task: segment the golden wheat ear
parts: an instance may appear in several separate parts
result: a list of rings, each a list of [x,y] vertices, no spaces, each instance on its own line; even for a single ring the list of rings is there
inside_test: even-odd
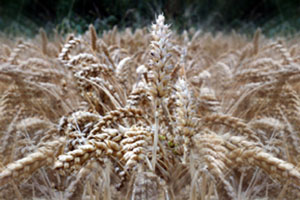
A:
[[[58,138],[57,140],[51,141],[44,144],[33,153],[30,154],[25,157],[7,165],[4,168],[0,173],[0,185],[2,185],[7,184],[9,179],[13,179],[17,181],[19,181],[29,177],[30,176],[38,169],[44,166],[48,166],[54,163],[54,161],[57,155],[57,153],[60,153],[59,149],[63,146],[65,142],[65,138]]]
[[[72,36],[72,38],[71,36],[69,40],[68,38],[68,41],[63,47],[58,57],[58,58],[63,64],[67,64],[67,63],[70,59],[69,55],[72,49],[76,47],[79,43],[80,45],[81,40],[78,38],[74,38],[74,36]]]
[[[90,37],[91,43],[91,47],[94,52],[96,52],[98,50],[97,47],[97,34],[94,26],[91,24],[90,26],[89,24]]]
[[[40,32],[42,47],[42,53],[45,55],[49,54],[48,53],[47,47],[48,43],[48,38],[46,33],[44,29],[42,28],[38,31]]]
[[[280,181],[285,181],[289,180],[296,185],[300,185],[300,172],[298,168],[294,165],[286,161],[277,158],[271,154],[266,152],[260,147],[256,143],[249,141],[245,140],[245,138],[237,136],[232,136],[227,139],[228,142],[225,143],[226,147],[230,149],[227,155],[230,159],[236,163],[242,163],[260,167],[268,174],[276,179]]]
[[[259,42],[261,35],[261,31],[262,33],[261,29],[257,29],[254,35],[253,40],[253,53],[254,55],[258,54],[259,50],[259,44],[260,40]]]

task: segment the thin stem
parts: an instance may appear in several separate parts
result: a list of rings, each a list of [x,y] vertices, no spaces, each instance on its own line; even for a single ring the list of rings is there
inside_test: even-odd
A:
[[[154,140],[152,154],[152,168],[154,172],[155,170],[156,160],[157,154],[158,138],[159,121],[158,112],[158,108],[157,110],[158,104],[158,99],[155,99],[154,103],[155,109],[155,127]]]

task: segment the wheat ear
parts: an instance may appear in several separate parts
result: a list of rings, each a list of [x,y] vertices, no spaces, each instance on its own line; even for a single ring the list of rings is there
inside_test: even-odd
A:
[[[178,133],[184,138],[184,142],[183,146],[184,150],[183,164],[187,163],[187,158],[189,154],[190,149],[192,148],[191,139],[194,135],[196,130],[196,126],[197,122],[195,117],[196,113],[195,112],[194,99],[192,95],[191,91],[189,91],[187,82],[183,79],[179,79],[175,85],[177,98],[176,104],[177,106],[176,111],[177,115],[177,119],[176,124],[178,128]]]
[[[90,26],[89,24],[90,37],[92,50],[95,52],[97,51],[97,34],[94,26],[91,24]]]
[[[156,20],[156,24],[152,24],[152,30],[151,34],[152,36],[152,40],[150,46],[151,49],[150,52],[151,57],[149,65],[149,75],[153,77],[150,84],[149,91],[154,99],[154,111],[155,125],[154,140],[152,156],[152,166],[155,171],[156,159],[156,154],[158,142],[159,120],[159,114],[158,110],[162,103],[162,98],[166,97],[169,92],[170,86],[169,88],[169,83],[171,70],[168,70],[167,66],[166,66],[170,58],[170,44],[171,46],[170,40],[171,32],[169,29],[169,25],[164,24],[165,18],[163,15],[159,15]]]
[[[213,114],[204,118],[203,119],[204,123],[207,124],[222,124],[227,126],[237,131],[241,134],[243,134],[255,141],[259,141],[259,138],[257,137],[255,132],[245,123],[240,119],[229,115],[219,114]]]
[[[65,139],[63,138],[62,138],[57,139],[57,140],[45,143],[42,147],[38,148],[36,152],[30,154],[23,158],[12,163],[7,165],[0,173],[0,186],[6,184],[7,180],[10,178],[12,178],[16,180],[21,180],[31,175],[38,169],[46,165],[48,165],[52,164],[57,153],[61,146],[65,143]]]
[[[42,51],[44,55],[47,55],[47,50],[48,40],[47,35],[44,29],[42,28],[39,30],[42,42]]]
[[[298,186],[300,183],[300,172],[297,167],[290,163],[275,157],[271,154],[266,152],[254,142],[248,141],[244,137],[236,136],[232,136],[228,138],[227,137],[225,145],[229,149],[229,153],[227,155],[232,161],[241,164],[248,164],[254,166],[258,166],[268,173],[272,177],[276,178],[278,180],[290,180]]]
[[[78,38],[71,37],[71,39],[64,45],[58,58],[62,63],[67,64],[68,60],[70,59],[69,54],[73,48],[75,48],[79,43],[80,45],[81,40]]]

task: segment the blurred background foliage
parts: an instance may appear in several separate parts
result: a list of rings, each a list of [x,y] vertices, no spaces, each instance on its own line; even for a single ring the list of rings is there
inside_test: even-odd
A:
[[[20,35],[32,36],[36,34],[41,26],[50,33],[54,29],[63,34],[67,32],[73,31],[81,33],[87,30],[89,24],[94,24],[99,33],[111,28],[116,25],[120,28],[130,27],[135,28],[149,26],[156,15],[163,12],[173,28],[179,31],[193,27],[209,31],[230,31],[234,29],[247,34],[251,34],[258,27],[262,28],[264,34],[271,36],[280,34],[287,35],[297,33],[300,29],[300,0],[143,0],[53,0],[48,1],[36,0],[0,0],[0,29],[2,33],[15,36]]]

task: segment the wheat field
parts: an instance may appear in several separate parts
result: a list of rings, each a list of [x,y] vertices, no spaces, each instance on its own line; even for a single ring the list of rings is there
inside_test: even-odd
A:
[[[104,199],[153,200],[158,199],[177,200],[257,199],[300,199],[300,56],[299,39],[267,39],[257,30],[252,39],[237,33],[215,35],[191,29],[179,34],[172,32],[163,15],[159,15],[150,28],[119,31],[115,28],[98,36],[93,26],[83,35],[68,34],[65,38],[57,34],[50,40],[43,29],[35,39],[22,38],[13,40],[1,38],[0,59],[0,199]]]

